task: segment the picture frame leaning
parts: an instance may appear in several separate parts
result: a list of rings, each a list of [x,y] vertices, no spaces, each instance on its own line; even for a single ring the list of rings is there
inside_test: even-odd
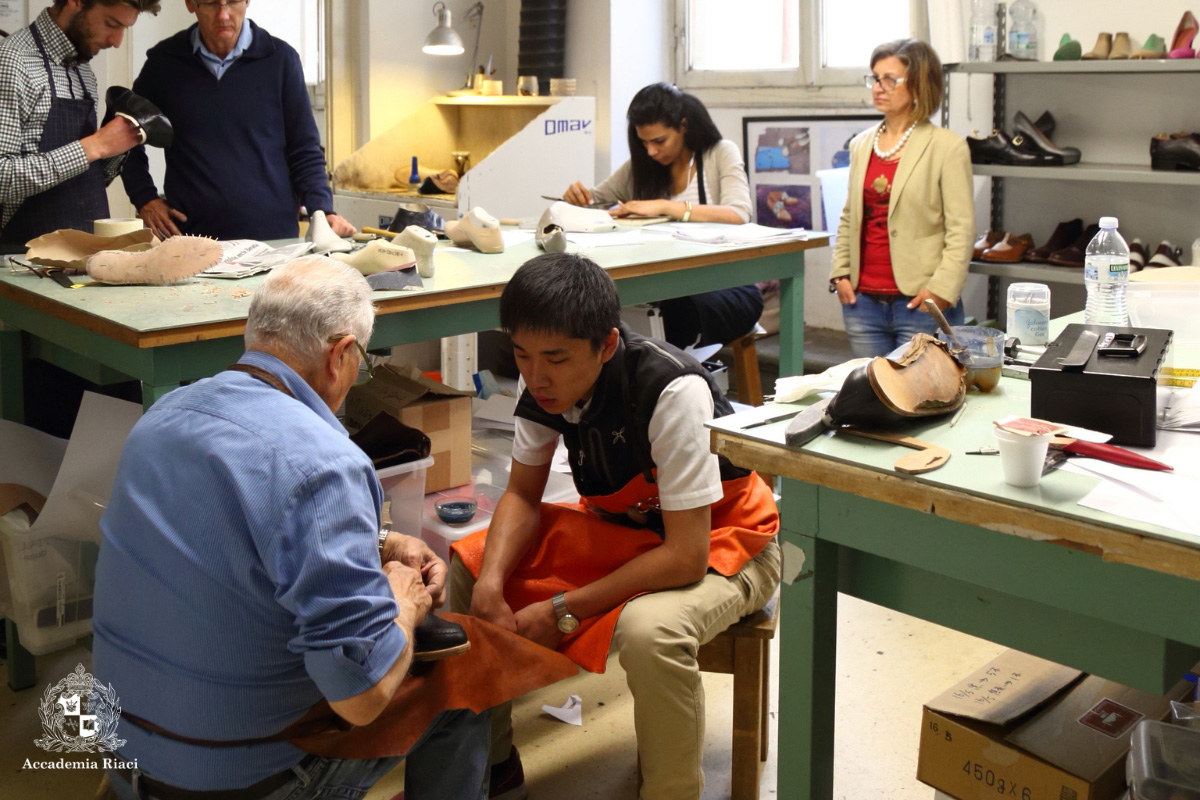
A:
[[[832,231],[836,229],[842,208],[828,210],[830,219],[826,219],[822,209],[821,186],[817,171],[849,166],[848,142],[857,134],[878,122],[882,117],[877,114],[848,115],[743,117],[743,149],[754,209],[752,220],[764,226]]]

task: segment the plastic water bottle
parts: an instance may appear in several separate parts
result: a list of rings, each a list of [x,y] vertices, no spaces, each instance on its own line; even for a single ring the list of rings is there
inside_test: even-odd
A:
[[[987,62],[994,61],[996,57],[996,32],[995,23],[996,17],[994,0],[972,0],[972,12],[970,22],[968,60],[974,62]]]
[[[1036,13],[1036,8],[1030,0],[1015,0],[1009,8],[1011,20],[1008,36],[1008,54],[1018,59],[1035,61],[1039,59],[1037,30],[1034,21]]]
[[[1084,277],[1087,294],[1084,323],[1120,326],[1128,326],[1129,320],[1126,299],[1129,269],[1129,248],[1117,230],[1119,220],[1115,217],[1102,217],[1099,222],[1100,230],[1087,246],[1085,253]]]

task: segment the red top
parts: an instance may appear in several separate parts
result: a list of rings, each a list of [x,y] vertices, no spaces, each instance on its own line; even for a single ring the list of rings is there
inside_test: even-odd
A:
[[[891,191],[899,160],[889,161],[880,160],[872,151],[865,175],[863,193],[863,221],[861,231],[861,269],[857,291],[866,293],[900,295],[900,291],[894,280],[890,252],[888,218]]]

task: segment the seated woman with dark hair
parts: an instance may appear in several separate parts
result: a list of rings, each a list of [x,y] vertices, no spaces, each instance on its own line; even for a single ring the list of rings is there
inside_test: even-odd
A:
[[[749,221],[752,208],[751,195],[741,153],[735,143],[723,138],[705,107],[698,99],[665,82],[643,87],[632,100],[627,113],[630,159],[597,187],[589,188],[577,181],[566,190],[563,199],[575,205],[616,204],[609,212],[615,217],[634,215],[670,217],[674,220],[739,224]],[[762,295],[756,286],[745,286],[659,302],[667,341],[680,347],[729,342],[751,333],[762,311]]]

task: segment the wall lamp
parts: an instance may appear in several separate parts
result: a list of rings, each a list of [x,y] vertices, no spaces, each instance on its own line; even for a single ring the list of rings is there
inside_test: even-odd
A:
[[[461,55],[465,50],[462,38],[452,27],[451,13],[443,1],[433,5],[433,12],[438,21],[436,26],[425,39],[422,49],[426,54],[446,56]],[[484,7],[483,2],[476,2],[463,14],[463,22],[474,23],[476,27],[476,36],[464,88],[470,88],[478,54]]]

